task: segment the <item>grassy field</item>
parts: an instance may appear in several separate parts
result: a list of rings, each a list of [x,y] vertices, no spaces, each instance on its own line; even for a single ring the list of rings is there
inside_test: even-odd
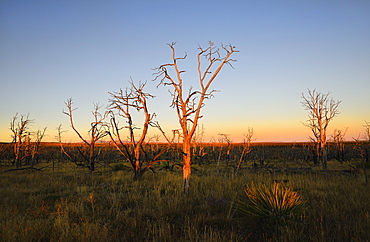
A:
[[[254,171],[250,169],[241,169],[236,176],[226,169],[216,169],[214,165],[196,166],[192,175],[190,195],[184,195],[182,191],[182,176],[179,170],[168,171],[157,167],[156,173],[148,172],[144,174],[142,181],[133,181],[131,172],[127,170],[113,171],[109,166],[91,174],[87,170],[68,163],[57,165],[54,170],[48,167],[40,171],[30,170],[13,171],[2,173],[10,167],[1,166],[0,183],[0,241],[370,241],[370,186],[364,182],[363,174],[346,174],[342,172],[324,172],[313,170],[309,172],[282,172]],[[238,201],[245,201],[246,196],[244,191],[246,184],[272,184],[274,180],[290,180],[285,184],[291,187],[301,195],[305,202],[305,210],[299,219],[293,220],[276,229],[266,230],[254,217],[241,214],[236,211]],[[352,161],[353,166],[359,165]]]

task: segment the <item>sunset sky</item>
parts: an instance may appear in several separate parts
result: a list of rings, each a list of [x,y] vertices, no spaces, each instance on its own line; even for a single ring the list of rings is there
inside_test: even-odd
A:
[[[66,131],[63,138],[66,142],[79,140],[70,128],[67,116],[61,112],[66,109],[64,102],[69,98],[73,98],[75,107],[75,124],[82,134],[87,134],[92,117],[93,103],[99,103],[105,107],[108,103],[109,93],[129,86],[130,76],[135,82],[147,81],[147,91],[157,96],[149,102],[150,111],[157,113],[157,119],[167,132],[179,128],[174,109],[170,109],[171,99],[167,86],[156,88],[157,82],[153,82],[153,68],[171,61],[171,53],[167,43],[176,42],[177,56],[189,55],[186,60],[179,62],[180,67],[187,71],[183,77],[188,86],[198,87],[196,60],[199,45],[205,48],[210,40],[217,45],[232,43],[239,52],[232,55],[235,70],[226,65],[214,83],[213,89],[220,90],[213,99],[207,100],[200,123],[205,127],[204,140],[219,139],[219,133],[228,134],[233,141],[241,141],[249,126],[254,129],[256,141],[309,141],[310,130],[302,124],[307,118],[308,113],[302,106],[302,93],[307,93],[307,89],[314,89],[323,93],[331,92],[330,97],[341,101],[339,116],[335,118],[328,128],[329,135],[336,129],[348,129],[346,140],[358,137],[366,121],[370,122],[370,2],[366,0],[340,1],[291,0],[273,1],[216,1],[160,1],[92,1],[0,0],[0,141],[11,141],[10,122],[15,113],[27,115],[33,120],[31,131],[47,127],[47,135],[43,141],[55,141],[56,128],[60,123]]]

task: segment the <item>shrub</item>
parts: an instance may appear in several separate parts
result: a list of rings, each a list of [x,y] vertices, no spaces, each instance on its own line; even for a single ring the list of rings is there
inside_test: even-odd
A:
[[[247,202],[243,202],[239,201],[238,211],[243,214],[255,217],[264,232],[274,232],[291,220],[298,217],[304,211],[304,203],[300,195],[290,187],[284,186],[279,183],[274,182],[272,186],[260,185],[258,186],[254,184],[248,185],[245,190],[247,197]]]
[[[120,163],[118,164],[114,164],[112,167],[112,171],[115,171],[124,170],[125,168],[124,164]]]

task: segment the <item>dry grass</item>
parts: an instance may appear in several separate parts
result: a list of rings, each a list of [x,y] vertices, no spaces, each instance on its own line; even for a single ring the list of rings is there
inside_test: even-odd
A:
[[[242,169],[236,177],[228,171],[218,173],[205,167],[199,167],[199,171],[194,173],[191,182],[191,193],[187,196],[183,195],[181,171],[159,171],[155,174],[150,172],[146,173],[141,182],[133,181],[131,171],[112,171],[107,169],[100,173],[90,174],[82,169],[66,164],[55,170],[47,169],[35,172],[23,171],[8,172],[0,174],[0,241],[244,241],[248,240],[300,241],[368,241],[370,237],[370,200],[369,185],[364,184],[362,175],[329,174],[321,173],[298,174],[257,172]],[[289,223],[284,231],[276,233],[261,232],[259,224],[235,212],[235,201],[245,199],[245,184],[261,184],[271,185],[274,179],[288,179],[289,183],[305,202],[307,208],[303,214],[303,221]]]

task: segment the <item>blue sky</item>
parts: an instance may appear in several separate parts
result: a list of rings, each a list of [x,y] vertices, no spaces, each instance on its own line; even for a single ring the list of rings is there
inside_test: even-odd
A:
[[[232,140],[240,141],[249,127],[253,127],[257,141],[306,141],[311,132],[302,124],[307,118],[307,112],[301,105],[301,94],[307,92],[307,88],[326,93],[330,91],[334,99],[341,100],[340,113],[329,126],[329,135],[335,129],[349,128],[345,139],[350,140],[361,132],[365,120],[370,121],[370,1],[364,1],[160,1],[21,1],[0,0],[0,108],[0,141],[11,141],[9,124],[15,113],[28,114],[34,120],[31,129],[48,128],[46,140],[55,142],[56,128],[60,123],[65,130],[69,130],[68,117],[62,114],[65,100],[72,97],[76,106],[75,119],[77,128],[85,135],[92,120],[91,112],[94,102],[106,106],[109,98],[108,92],[126,88],[131,77],[136,82],[147,81],[147,91],[156,96],[150,104],[151,111],[157,113],[157,119],[167,131],[178,128],[175,111],[169,107],[171,99],[166,87],[156,88],[152,69],[171,60],[170,48],[165,44],[177,41],[176,48],[179,57],[186,52],[189,58],[179,64],[187,71],[183,77],[188,86],[197,86],[196,57],[198,44],[205,47],[210,40],[219,45],[232,43],[240,52],[233,55],[235,69],[226,66],[215,81],[213,88],[219,90],[214,99],[208,100],[203,111],[204,117],[201,121],[205,128],[205,140],[218,139],[218,133],[229,134]],[[65,141],[77,141],[77,136],[71,130],[64,135]]]

